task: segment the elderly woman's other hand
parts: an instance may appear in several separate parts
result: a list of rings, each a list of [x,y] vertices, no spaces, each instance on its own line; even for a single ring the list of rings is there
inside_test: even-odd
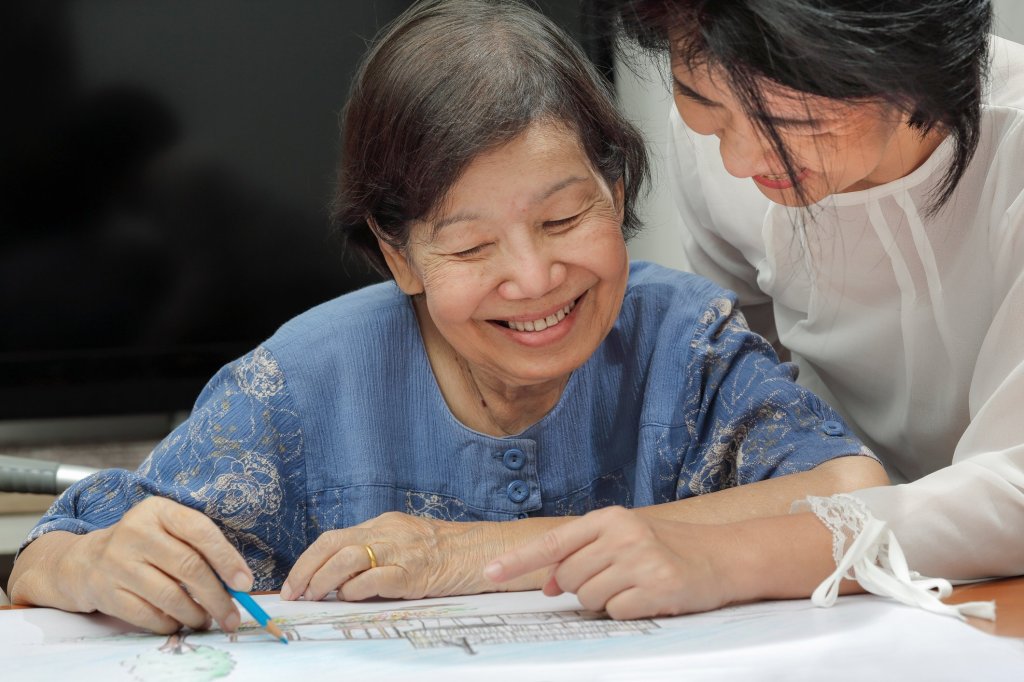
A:
[[[339,599],[354,601],[375,597],[412,599],[493,591],[495,586],[481,576],[479,568],[487,559],[504,550],[502,524],[441,521],[397,512],[390,512],[353,527],[325,532],[298,558],[281,590],[282,599],[320,600],[336,589]]]

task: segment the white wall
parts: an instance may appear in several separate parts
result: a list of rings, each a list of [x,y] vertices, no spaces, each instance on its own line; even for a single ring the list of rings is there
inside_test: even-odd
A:
[[[1024,44],[1024,0],[994,0],[993,5],[995,9],[995,34],[1015,41]]]
[[[651,192],[641,206],[641,213],[646,227],[630,244],[629,248],[632,258],[652,261],[678,268],[682,261],[678,219],[665,175],[664,164],[668,112],[671,105],[667,79],[658,73],[656,64],[638,64],[639,76],[628,69],[620,69],[616,74],[617,96],[627,117],[640,127],[649,140],[653,174]],[[1024,0],[994,0],[995,15],[995,33],[1024,44]]]

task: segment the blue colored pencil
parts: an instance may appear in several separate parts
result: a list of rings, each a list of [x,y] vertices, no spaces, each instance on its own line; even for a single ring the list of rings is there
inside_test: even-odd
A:
[[[269,616],[256,602],[248,593],[235,590],[224,584],[225,588],[230,595],[239,602],[244,609],[270,634],[284,644],[288,644],[287,638],[277,626],[271,621]]]

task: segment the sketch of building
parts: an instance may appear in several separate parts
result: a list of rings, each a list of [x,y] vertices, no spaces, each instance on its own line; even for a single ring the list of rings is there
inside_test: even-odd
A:
[[[479,615],[467,612],[457,604],[438,604],[423,608],[356,613],[343,615],[326,613],[274,619],[290,641],[326,641],[404,639],[417,649],[455,647],[473,655],[480,646],[505,644],[597,639],[625,636],[645,635],[660,627],[653,620],[614,621],[601,614],[580,610]],[[265,635],[261,630],[247,626],[229,638],[234,643]]]

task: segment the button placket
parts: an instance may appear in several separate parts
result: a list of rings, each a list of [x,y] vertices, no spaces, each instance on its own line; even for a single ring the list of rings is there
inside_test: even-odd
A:
[[[515,503],[521,503],[527,500],[530,495],[530,490],[529,486],[525,481],[517,479],[511,482],[507,488],[507,494],[510,500]]]
[[[510,470],[517,471],[522,469],[525,463],[526,458],[524,453],[519,448],[510,448],[503,453],[502,460],[503,465]]]
[[[493,451],[491,457],[500,463],[500,470],[506,474],[499,478],[500,494],[504,501],[503,506],[520,518],[525,514],[541,509],[541,492],[536,463],[536,442],[528,439],[508,440],[502,443],[502,447]]]

